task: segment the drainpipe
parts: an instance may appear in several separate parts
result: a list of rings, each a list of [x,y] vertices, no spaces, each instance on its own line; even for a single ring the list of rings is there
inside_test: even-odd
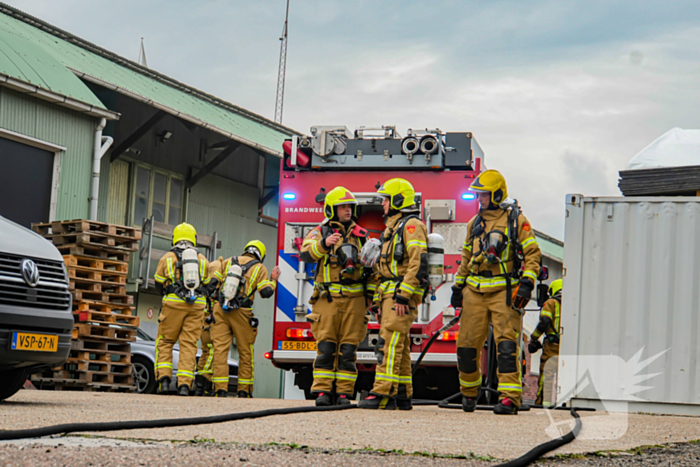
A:
[[[95,130],[93,156],[93,168],[91,192],[89,200],[89,219],[94,221],[97,220],[98,197],[101,159],[113,143],[113,138],[109,136],[102,136],[102,131],[106,125],[106,118],[101,118]]]

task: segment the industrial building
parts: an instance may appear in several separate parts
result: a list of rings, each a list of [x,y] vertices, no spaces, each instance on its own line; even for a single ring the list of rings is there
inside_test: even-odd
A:
[[[0,3],[0,194],[4,201],[0,214],[27,227],[36,222],[90,218],[111,223],[139,227],[152,218],[151,275],[146,269],[148,249],[141,255],[132,255],[128,291],[134,294],[143,329],[154,332],[161,300],[149,282],[160,254],[168,249],[171,227],[185,220],[197,227],[205,254],[212,258],[240,254],[245,243],[257,237],[273,251],[276,240],[277,190],[282,142],[296,132],[261,116],[151,70],[9,6]],[[258,301],[255,309],[261,323],[255,358],[260,363],[271,344],[272,300]],[[280,392],[280,372],[269,365],[256,365],[256,397],[278,397]],[[275,255],[267,255],[266,266],[272,269]]]

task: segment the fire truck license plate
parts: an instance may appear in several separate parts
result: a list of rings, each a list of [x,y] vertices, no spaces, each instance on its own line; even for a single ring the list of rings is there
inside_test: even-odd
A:
[[[14,332],[12,337],[11,350],[17,350],[40,351],[47,352],[56,352],[58,345],[58,335],[51,335]]]
[[[311,342],[286,341],[285,341],[282,341],[282,350],[308,351],[316,351],[317,347],[317,343],[315,341]]]

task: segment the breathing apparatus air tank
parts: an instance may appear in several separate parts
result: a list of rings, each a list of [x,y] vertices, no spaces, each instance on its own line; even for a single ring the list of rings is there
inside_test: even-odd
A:
[[[242,266],[233,261],[228,270],[222,289],[223,297],[222,308],[224,311],[228,311],[230,307],[231,301],[235,299],[243,274]]]
[[[441,234],[431,233],[428,237],[428,267],[429,281],[431,293],[431,300],[435,300],[435,290],[443,283],[444,269],[444,249],[445,241]]]
[[[182,274],[182,281],[186,291],[185,297],[184,298],[186,302],[191,303],[196,300],[196,294],[195,290],[199,287],[200,283],[199,267],[198,254],[196,249],[192,248],[186,248],[181,252]]]

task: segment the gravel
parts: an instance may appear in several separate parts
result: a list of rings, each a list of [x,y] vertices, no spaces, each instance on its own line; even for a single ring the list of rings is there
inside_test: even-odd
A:
[[[218,443],[193,444],[181,444],[170,447],[159,447],[148,449],[129,447],[97,447],[99,448],[34,445],[27,446],[5,445],[0,446],[0,464],[6,467],[65,466],[121,466],[154,465],[175,467],[179,466],[188,467],[195,465],[226,465],[235,464],[255,466],[261,465],[290,466],[363,466],[371,465],[384,466],[463,466],[474,467],[493,466],[490,462],[474,460],[434,458],[417,456],[367,452],[349,453],[330,450],[318,450],[263,446],[255,447],[230,445]]]
[[[309,446],[308,455],[293,449],[284,453],[292,458],[304,456],[326,463],[341,459],[344,464],[360,458],[346,450],[362,452],[395,451],[443,456],[460,456],[477,460],[514,459],[533,447],[569,431],[573,421],[567,412],[534,410],[511,417],[495,416],[487,411],[466,414],[459,410],[446,410],[431,406],[420,406],[409,412],[347,410],[339,412],[297,414],[217,424],[156,429],[104,432],[97,435],[114,439],[166,441],[170,450],[171,441],[215,440],[220,449],[248,450],[242,446],[283,445]],[[67,423],[191,417],[283,407],[306,406],[311,402],[268,399],[225,399],[127,394],[39,391],[23,390],[0,406],[0,426],[4,429],[20,429]],[[645,445],[677,444],[700,439],[700,424],[696,417],[612,414],[602,412],[582,413],[583,429],[575,441],[557,450],[552,454],[569,454],[633,449]],[[98,444],[100,447],[66,446],[60,450],[91,449],[106,453],[109,449],[147,451],[141,448]],[[453,462],[448,459],[394,455],[401,462]],[[202,455],[215,456],[218,448],[189,443],[182,454],[203,448]],[[5,453],[23,447],[13,442],[9,446],[0,444]],[[155,452],[165,448],[159,445],[146,450]],[[25,449],[37,450],[23,441]]]
[[[700,466],[700,444],[696,443],[670,444],[672,445],[638,449],[632,452],[602,452],[582,458],[572,458],[552,460],[537,463],[537,466],[616,466],[659,466],[692,467]]]

